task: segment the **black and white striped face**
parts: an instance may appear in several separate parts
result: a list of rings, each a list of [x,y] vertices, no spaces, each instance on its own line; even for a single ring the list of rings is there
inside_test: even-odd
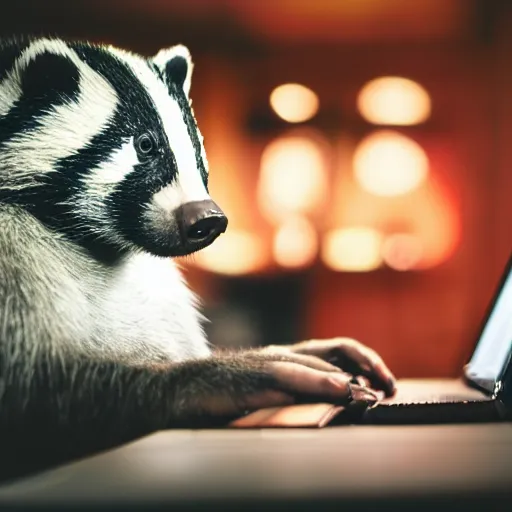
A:
[[[192,65],[188,50],[180,45],[161,51],[150,60],[115,48],[50,39],[37,39],[0,45],[0,200],[22,204],[44,222],[93,250],[112,252],[139,248],[161,256],[185,255],[207,246],[226,228],[227,219],[207,194],[208,168],[202,139],[192,112],[189,99]]]

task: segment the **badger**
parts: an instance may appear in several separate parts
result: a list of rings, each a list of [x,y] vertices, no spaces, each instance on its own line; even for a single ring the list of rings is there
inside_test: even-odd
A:
[[[206,338],[199,300],[184,281],[177,258],[197,252],[214,242],[227,228],[227,217],[208,194],[209,171],[203,140],[191,106],[190,93],[193,66],[188,48],[178,43],[149,57],[107,45],[48,37],[16,37],[0,42],[0,474],[10,477],[118,445],[158,430],[224,422],[254,409],[303,401],[330,401],[371,400],[376,397],[367,384],[354,378],[332,359],[354,362],[361,372],[389,392],[393,386],[391,372],[373,350],[352,339],[311,340],[284,347],[269,347],[227,352],[213,349]]]

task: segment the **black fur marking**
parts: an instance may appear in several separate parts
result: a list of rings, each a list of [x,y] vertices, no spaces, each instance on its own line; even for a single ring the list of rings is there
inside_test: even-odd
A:
[[[144,210],[149,202],[151,196],[145,195],[143,201],[133,202],[129,199],[137,194],[140,182],[151,178],[151,173],[147,174],[147,166],[140,165],[117,185],[116,190],[112,195],[109,207],[113,217],[116,221],[117,226],[124,237],[140,247],[162,256],[169,256],[169,253],[161,253],[161,247],[176,246],[180,244],[179,233],[168,233],[164,240],[155,232],[148,233],[147,226],[147,221],[143,218]],[[150,183],[151,188],[162,188],[167,180],[163,177],[161,182]]]
[[[26,133],[37,128],[44,120],[51,108],[68,102],[76,101],[79,91],[79,72],[75,65],[66,57],[48,52],[39,55],[22,71],[21,86],[23,92],[21,97],[9,111],[6,115],[0,118],[0,152],[7,142],[17,137],[21,133]]]
[[[165,68],[165,72],[167,79],[167,84],[170,89],[170,84],[175,84],[182,89],[187,76],[188,68],[188,64],[185,58],[181,56],[176,56],[167,62]]]
[[[24,70],[21,80],[21,87],[23,91],[23,98],[40,101],[44,100],[48,104],[60,104],[77,94],[79,86],[79,71],[73,62],[66,57],[51,53],[44,53],[36,57]]]
[[[188,133],[194,148],[197,168],[199,171],[206,189],[208,192],[208,175],[202,156],[202,147],[199,137],[197,124],[190,107],[189,102],[183,90],[175,85],[172,85],[169,90],[171,95],[177,101],[182,113],[183,119],[187,127]]]
[[[156,75],[162,82],[168,86],[168,84],[164,75],[160,69],[154,62],[150,60],[146,60],[146,62],[151,71],[153,71]]]

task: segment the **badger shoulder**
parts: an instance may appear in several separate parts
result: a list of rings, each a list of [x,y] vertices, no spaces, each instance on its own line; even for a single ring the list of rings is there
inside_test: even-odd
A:
[[[203,331],[195,297],[188,288],[175,264],[169,259],[158,258],[144,253],[130,255],[115,265],[103,266],[92,259],[81,249],[47,228],[22,208],[0,204],[0,324],[16,344],[41,347],[48,343],[49,348],[85,354],[96,359],[107,359],[137,365],[180,360],[208,355],[209,351]]]

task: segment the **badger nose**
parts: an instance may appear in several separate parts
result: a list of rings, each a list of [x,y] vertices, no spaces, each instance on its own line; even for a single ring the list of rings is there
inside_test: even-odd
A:
[[[177,214],[182,242],[187,250],[193,251],[194,249],[203,248],[210,244],[222,233],[227,229],[227,218],[217,204],[211,200],[203,200],[201,201],[194,201],[186,203],[179,207]]]

